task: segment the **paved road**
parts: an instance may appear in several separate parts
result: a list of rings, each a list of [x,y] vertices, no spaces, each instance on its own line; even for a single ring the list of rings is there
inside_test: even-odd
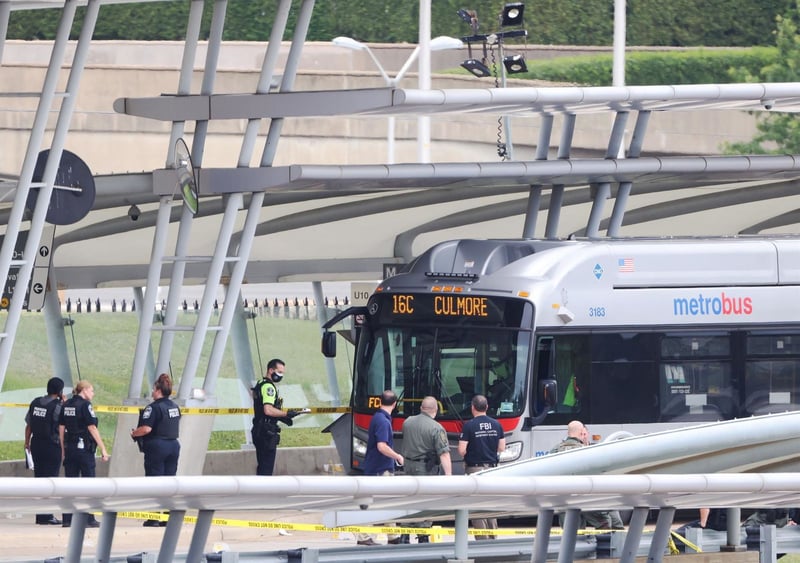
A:
[[[227,551],[250,552],[279,550],[303,547],[348,547],[356,543],[352,535],[327,532],[292,531],[287,535],[282,535],[279,530],[229,526],[213,525],[210,529],[205,552]],[[18,515],[0,514],[0,562],[40,561],[65,555],[69,538],[69,529],[58,526],[46,526],[34,525],[34,515]],[[112,557],[121,557],[144,552],[157,553],[163,536],[164,528],[143,528],[141,520],[119,517],[112,546]],[[288,522],[318,524],[321,515],[292,512],[279,513],[251,512],[218,512],[214,517],[238,520]],[[96,552],[99,529],[88,529],[86,533],[82,559],[91,561]],[[178,552],[187,553],[194,527],[194,523],[184,523],[178,546]],[[190,511],[186,516],[197,516]]]

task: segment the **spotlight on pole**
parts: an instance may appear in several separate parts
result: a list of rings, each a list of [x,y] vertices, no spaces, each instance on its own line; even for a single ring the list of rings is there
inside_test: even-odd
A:
[[[506,70],[507,74],[515,74],[527,72],[528,69],[523,55],[518,54],[516,55],[508,55],[503,58],[503,64]]]
[[[524,3],[520,2],[515,2],[513,3],[508,3],[505,5],[501,14],[501,26],[505,27],[522,25],[523,21],[524,7]]]
[[[477,77],[488,77],[492,75],[491,70],[482,62],[476,59],[467,59],[460,65],[464,68]]]

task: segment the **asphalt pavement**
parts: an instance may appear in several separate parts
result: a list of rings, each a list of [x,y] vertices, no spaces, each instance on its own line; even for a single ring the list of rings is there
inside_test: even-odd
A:
[[[247,552],[271,551],[306,547],[346,547],[355,545],[355,537],[348,533],[289,530],[243,526],[242,522],[283,522],[301,524],[320,524],[321,514],[290,511],[278,513],[238,512],[216,512],[215,518],[234,522],[240,525],[226,525],[212,524],[205,547],[204,554],[224,551]],[[70,529],[51,525],[35,525],[35,515],[0,514],[0,562],[43,561],[62,557],[66,554]],[[125,557],[136,554],[158,552],[164,533],[164,527],[142,527],[143,519],[118,516],[112,547],[112,558]],[[100,528],[88,528],[86,532],[81,560],[94,561]],[[194,529],[194,523],[184,522],[176,552],[185,554],[188,550]],[[188,511],[187,517],[196,516],[196,512]],[[378,538],[385,543],[385,538]]]

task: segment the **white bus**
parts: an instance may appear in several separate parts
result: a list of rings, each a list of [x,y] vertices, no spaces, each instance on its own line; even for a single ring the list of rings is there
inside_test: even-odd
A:
[[[420,399],[433,394],[441,402],[439,418],[455,443],[464,420],[470,417],[470,399],[478,393],[488,396],[491,415],[500,421],[506,432],[507,448],[500,463],[544,455],[565,436],[565,425],[574,418],[584,422],[597,442],[619,431],[639,434],[683,425],[797,409],[800,393],[800,240],[789,238],[722,238],[712,239],[496,240],[462,240],[439,243],[409,264],[405,272],[382,282],[364,308],[353,308],[332,319],[326,330],[347,314],[354,315],[356,329],[352,413],[352,466],[356,471],[363,460],[369,421],[384,389],[394,389],[401,398],[393,420],[398,439],[404,417],[418,413]],[[323,353],[335,355],[335,332],[323,336]]]

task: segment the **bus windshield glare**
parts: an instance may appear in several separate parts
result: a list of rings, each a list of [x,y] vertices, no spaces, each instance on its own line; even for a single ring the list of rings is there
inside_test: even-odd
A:
[[[401,397],[395,414],[401,416],[417,415],[422,398],[431,395],[440,402],[439,420],[456,420],[471,417],[470,402],[475,393],[486,395],[489,402],[489,414],[498,418],[520,416],[524,409],[529,356],[532,337],[533,308],[531,304],[521,300],[491,297],[458,299],[454,296],[385,294],[374,296],[370,303],[370,320],[363,329],[359,343],[354,386],[354,407],[357,412],[371,412],[376,406],[375,399],[386,389],[392,389]]]

